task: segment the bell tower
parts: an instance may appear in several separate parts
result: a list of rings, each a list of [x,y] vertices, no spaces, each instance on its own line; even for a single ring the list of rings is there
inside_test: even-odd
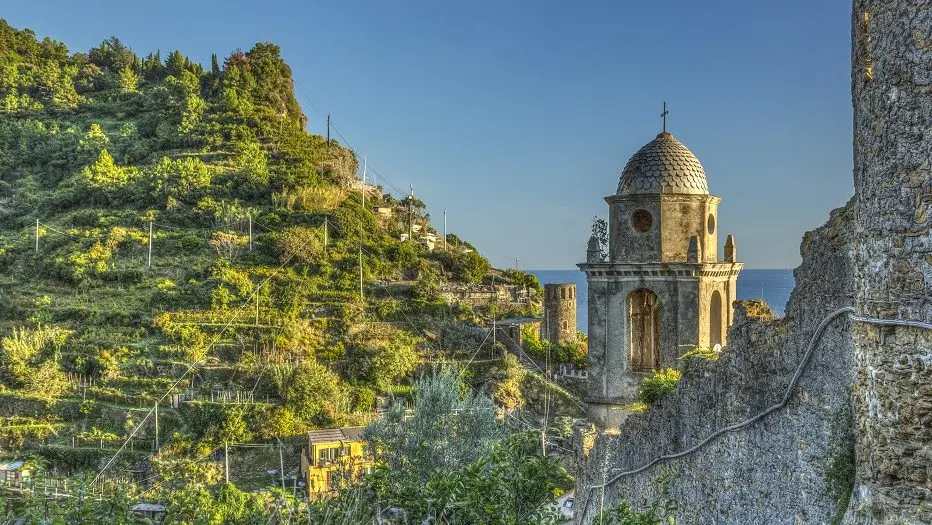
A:
[[[724,260],[719,260],[717,215],[720,198],[710,194],[704,168],[690,150],[666,130],[664,125],[664,130],[632,156],[624,168],[616,192],[605,199],[609,207],[609,253],[606,261],[589,249],[586,263],[578,264],[588,281],[589,347],[589,386],[587,400],[595,419],[610,425],[609,409],[614,405],[630,403],[638,392],[641,380],[654,370],[673,366],[677,358],[696,347],[712,347],[726,344],[727,328],[732,322],[737,277],[744,264],[735,260],[736,250],[734,238],[730,234],[724,250]]]

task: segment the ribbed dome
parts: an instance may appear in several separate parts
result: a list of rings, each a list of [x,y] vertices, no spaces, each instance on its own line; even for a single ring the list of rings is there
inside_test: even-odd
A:
[[[709,194],[704,168],[694,154],[678,140],[668,133],[661,133],[653,140],[644,146],[631,157],[623,170],[617,191],[617,195],[640,194]]]

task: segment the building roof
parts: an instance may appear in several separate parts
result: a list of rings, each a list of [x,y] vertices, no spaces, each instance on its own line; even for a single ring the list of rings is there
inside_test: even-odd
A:
[[[0,461],[0,471],[17,471],[23,468],[25,462],[22,460],[15,460],[13,461]]]
[[[138,503],[131,508],[132,511],[139,512],[164,512],[168,509],[163,504],[145,503]]]
[[[709,194],[708,185],[704,169],[698,159],[685,145],[665,131],[641,148],[631,157],[623,170],[617,190],[617,195],[644,194]]]
[[[317,443],[338,442],[342,441],[347,442],[364,441],[362,436],[364,427],[345,427],[343,428],[312,430],[308,432],[309,443]]]

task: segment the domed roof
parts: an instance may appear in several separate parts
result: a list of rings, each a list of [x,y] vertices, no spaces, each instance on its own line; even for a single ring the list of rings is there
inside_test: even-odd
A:
[[[670,134],[664,132],[645,145],[632,156],[623,170],[617,191],[617,195],[640,194],[709,194],[705,171],[695,155],[684,145]]]

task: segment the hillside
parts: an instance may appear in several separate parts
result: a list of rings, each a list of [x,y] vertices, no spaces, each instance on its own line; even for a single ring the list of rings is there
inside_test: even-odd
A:
[[[56,474],[95,473],[120,449],[111,472],[170,470],[177,457],[209,452],[227,442],[272,442],[318,427],[368,422],[379,395],[405,395],[414,377],[436,364],[496,354],[476,329],[491,315],[533,315],[538,307],[537,280],[514,270],[497,271],[471,245],[450,234],[445,243],[429,225],[424,202],[399,199],[356,182],[357,156],[344,145],[304,131],[307,119],[295,98],[291,73],[275,44],[261,43],[203,67],[176,51],[138,56],[113,37],[87,52],[71,53],[63,44],[0,22],[0,294],[0,455],[38,457]],[[467,374],[472,385],[510,406],[520,405],[522,368],[513,360],[487,359]],[[529,300],[475,308],[442,300],[444,288],[492,282],[528,292]],[[159,401],[157,446],[153,407]],[[411,228],[416,239],[402,241]]]

